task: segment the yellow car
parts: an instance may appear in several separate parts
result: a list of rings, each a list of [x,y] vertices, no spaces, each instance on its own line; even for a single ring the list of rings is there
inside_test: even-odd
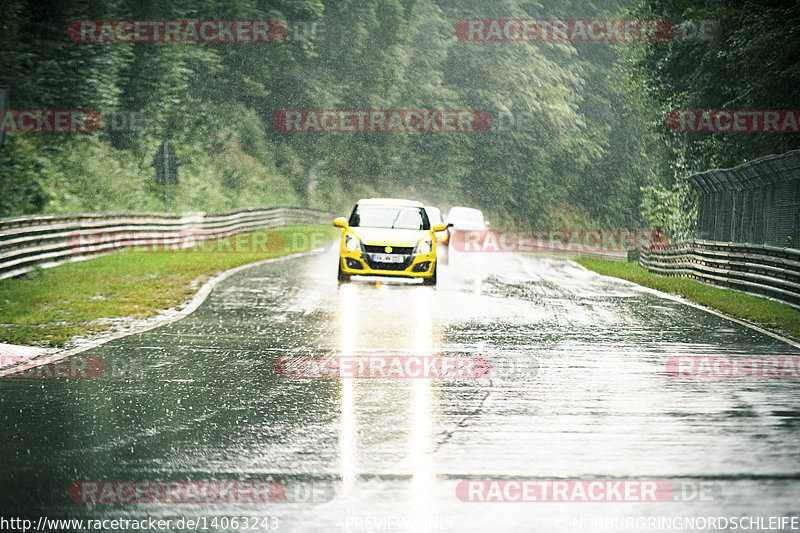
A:
[[[437,249],[435,233],[447,230],[447,226],[443,224],[432,225],[422,203],[413,201],[383,198],[361,199],[355,206],[348,220],[342,217],[333,220],[335,226],[343,229],[339,258],[338,277],[339,282],[349,281],[352,275],[395,276],[414,278],[422,278],[425,285],[437,285]]]

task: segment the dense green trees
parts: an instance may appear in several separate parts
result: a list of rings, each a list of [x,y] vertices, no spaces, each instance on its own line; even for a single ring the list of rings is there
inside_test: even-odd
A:
[[[773,44],[793,29],[786,18],[797,6],[759,7],[757,2],[696,9],[688,2],[643,1],[631,8],[632,15],[653,18],[714,18],[726,24],[746,14],[758,24],[736,24],[718,40],[638,44],[580,43],[465,42],[456,38],[455,25],[464,18],[576,18],[621,16],[627,4],[611,0],[595,4],[564,0],[545,6],[521,0],[207,0],[164,2],[153,0],[6,0],[0,9],[5,28],[0,37],[0,84],[11,87],[11,109],[96,109],[106,117],[122,117],[115,126],[93,134],[10,134],[0,156],[4,194],[0,215],[42,211],[130,209],[159,210],[162,205],[149,163],[161,139],[171,138],[183,162],[173,204],[177,210],[208,210],[278,203],[310,205],[339,212],[363,195],[394,195],[418,198],[445,207],[461,203],[482,208],[500,225],[533,227],[640,226],[643,186],[648,217],[655,221],[660,208],[653,192],[671,189],[676,177],[696,169],[730,164],[787,147],[792,141],[767,135],[736,138],[704,134],[676,134],[666,131],[664,114],[675,108],[739,107],[782,108],[796,102],[796,67]],[[494,123],[487,132],[467,134],[281,133],[272,126],[272,116],[282,109],[477,109],[489,112]],[[72,42],[67,35],[68,22],[80,19],[275,19],[288,27],[284,41],[275,43],[137,43],[89,44]],[[137,119],[134,129],[125,124],[132,115]]]
[[[413,196],[442,205],[469,204],[485,208],[497,222],[538,226],[635,223],[638,217],[638,187],[644,177],[616,152],[636,142],[634,131],[624,125],[614,134],[606,128],[621,93],[606,79],[616,56],[605,44],[599,58],[585,59],[571,44],[542,46],[531,43],[467,43],[456,39],[455,24],[464,17],[541,16],[528,4],[517,0],[456,2],[425,0],[310,0],[158,2],[154,1],[12,0],[3,6],[2,83],[11,87],[11,109],[96,109],[107,117],[120,117],[115,126],[91,135],[11,134],[2,154],[4,188],[8,193],[1,214],[51,210],[160,209],[161,201],[148,163],[161,139],[171,137],[184,163],[174,203],[177,209],[213,209],[269,203],[304,203],[339,211],[364,194]],[[296,134],[276,132],[270,122],[275,112],[282,109],[478,109],[488,111],[497,122],[482,134]],[[81,19],[277,19],[288,27],[284,42],[264,44],[89,44],[72,42],[65,31],[70,21]],[[126,127],[131,115],[138,119],[135,129]]]
[[[800,4],[792,0],[761,1],[755,0],[712,0],[701,2],[690,0],[641,0],[630,9],[631,16],[650,18],[655,17],[678,21],[684,20],[707,21],[707,27],[689,22],[675,25],[678,38],[662,43],[650,43],[621,49],[620,66],[638,108],[658,136],[657,148],[650,158],[656,171],[645,190],[644,207],[648,220],[662,223],[678,236],[685,236],[691,228],[692,196],[681,178],[711,168],[729,168],[768,154],[781,153],[798,147],[797,133],[690,133],[669,131],[665,119],[672,110],[766,110],[797,109],[800,95]]]

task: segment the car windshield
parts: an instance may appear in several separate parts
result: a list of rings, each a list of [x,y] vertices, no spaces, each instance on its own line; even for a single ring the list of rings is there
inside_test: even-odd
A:
[[[426,230],[430,228],[427,216],[420,207],[389,206],[359,205],[358,204],[351,215],[349,222],[349,226],[354,227],[364,227],[421,230]]]
[[[428,216],[429,221],[432,226],[435,225],[441,224],[443,223],[440,210],[438,208],[426,207],[425,210]]]

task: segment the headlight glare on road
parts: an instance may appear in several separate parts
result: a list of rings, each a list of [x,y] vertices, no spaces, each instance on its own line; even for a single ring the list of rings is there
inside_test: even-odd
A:
[[[358,237],[351,233],[347,233],[345,237],[345,248],[352,251],[359,250],[360,244]]]
[[[430,237],[426,237],[420,241],[417,245],[416,252],[418,254],[427,254],[431,252],[432,248],[432,240]]]

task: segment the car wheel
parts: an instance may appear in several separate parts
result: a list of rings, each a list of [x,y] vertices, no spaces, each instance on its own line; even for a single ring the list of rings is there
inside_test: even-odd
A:
[[[423,278],[423,285],[428,286],[436,286],[437,284],[437,275],[438,265],[434,267],[433,275],[431,277],[427,278]]]
[[[351,278],[351,276],[342,271],[341,261],[340,259],[338,269],[337,278],[339,282],[349,282]]]

